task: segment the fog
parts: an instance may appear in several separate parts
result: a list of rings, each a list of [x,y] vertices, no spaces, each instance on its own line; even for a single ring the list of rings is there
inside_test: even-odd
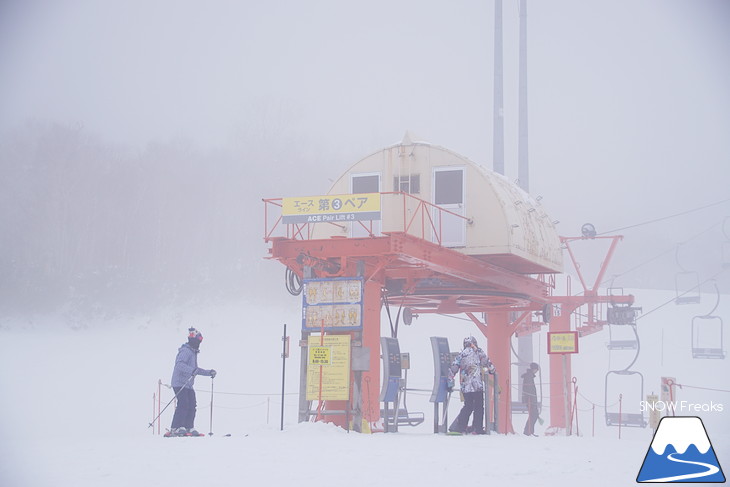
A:
[[[234,297],[272,302],[284,295],[282,266],[264,260],[262,198],[323,193],[353,162],[400,140],[407,129],[429,142],[452,150],[485,167],[492,168],[493,2],[462,1],[336,2],[147,1],[105,2],[74,0],[54,2],[8,0],[0,3],[0,312],[68,308],[70,313],[112,314],[153,308],[161,304]],[[711,278],[730,293],[720,245],[730,239],[730,72],[730,4],[722,0],[570,1],[528,2],[528,66],[530,193],[541,198],[563,236],[579,236],[582,223],[592,222],[600,234],[617,231],[625,236],[609,274],[613,286],[673,289],[676,272],[695,269],[711,293]],[[517,178],[517,104],[518,2],[504,2],[505,167],[509,179]]]

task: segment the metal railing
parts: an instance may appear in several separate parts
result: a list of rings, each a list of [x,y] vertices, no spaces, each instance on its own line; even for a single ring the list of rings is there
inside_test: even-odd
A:
[[[383,196],[391,195],[396,197],[400,196],[402,207],[402,222],[388,227],[389,231],[399,231],[426,240],[431,236],[433,242],[443,246],[443,220],[448,215],[462,220],[467,224],[472,224],[472,219],[407,193],[401,192],[380,192],[382,210],[387,210],[387,215],[392,215],[393,207],[384,205],[382,201]],[[282,198],[264,198],[264,238],[265,242],[280,238],[299,240],[309,240],[313,239],[314,224],[333,225],[341,230],[347,229],[345,225],[333,222],[301,223],[295,223],[283,224],[282,219]],[[352,225],[358,224],[364,229],[370,237],[374,237],[374,219],[364,221],[352,221]]]

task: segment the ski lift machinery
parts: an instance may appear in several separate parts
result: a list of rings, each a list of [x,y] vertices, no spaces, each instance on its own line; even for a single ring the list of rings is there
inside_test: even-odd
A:
[[[630,370],[636,361],[640,352],[640,344],[636,324],[636,315],[642,309],[638,307],[613,305],[607,309],[607,319],[610,332],[611,326],[624,327],[630,327],[634,334],[635,340],[611,340],[608,346],[610,355],[612,350],[635,350],[634,358],[624,369],[608,371],[605,377],[604,402],[605,420],[607,426],[646,427],[648,423],[642,412],[623,412],[623,400],[619,399],[619,411],[608,410],[616,404],[609,405],[609,386],[619,377],[622,382],[631,377],[639,378],[639,401],[644,397],[644,375],[637,371]],[[625,401],[630,405],[630,401]]]
[[[607,321],[609,336],[609,341],[606,346],[610,350],[636,350],[638,347],[638,340],[634,320],[635,312],[642,309],[623,306],[610,306],[607,311]],[[617,290],[623,295],[623,288],[610,288],[608,291],[609,295],[614,296]],[[633,328],[633,334],[627,337],[626,328]]]

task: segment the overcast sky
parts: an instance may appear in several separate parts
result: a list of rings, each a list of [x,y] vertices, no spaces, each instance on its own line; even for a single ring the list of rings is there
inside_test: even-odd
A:
[[[148,142],[184,139],[207,151],[231,146],[242,133],[261,132],[276,144],[294,136],[314,149],[341,157],[337,165],[301,168],[303,172],[321,171],[322,186],[300,189],[298,194],[317,194],[350,165],[370,153],[400,140],[406,129],[491,169],[492,132],[494,1],[289,1],[89,0],[37,1],[5,0],[0,3],[0,133],[36,119],[79,125],[112,144],[143,149]],[[579,234],[580,224],[589,220],[602,232],[730,199],[730,2],[722,0],[528,0],[529,157],[531,193],[541,196],[562,235]],[[517,0],[504,0],[506,174],[515,180],[517,172],[517,63],[519,12]],[[730,201],[703,211],[632,231],[661,251],[730,216]]]

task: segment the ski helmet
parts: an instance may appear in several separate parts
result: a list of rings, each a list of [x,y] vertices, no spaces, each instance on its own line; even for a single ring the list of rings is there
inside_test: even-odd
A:
[[[464,348],[467,348],[473,345],[474,347],[478,346],[477,343],[476,339],[472,336],[467,336],[469,337],[464,338],[463,344]]]
[[[198,342],[202,342],[203,338],[202,333],[193,327],[188,328],[188,340],[197,340]]]

